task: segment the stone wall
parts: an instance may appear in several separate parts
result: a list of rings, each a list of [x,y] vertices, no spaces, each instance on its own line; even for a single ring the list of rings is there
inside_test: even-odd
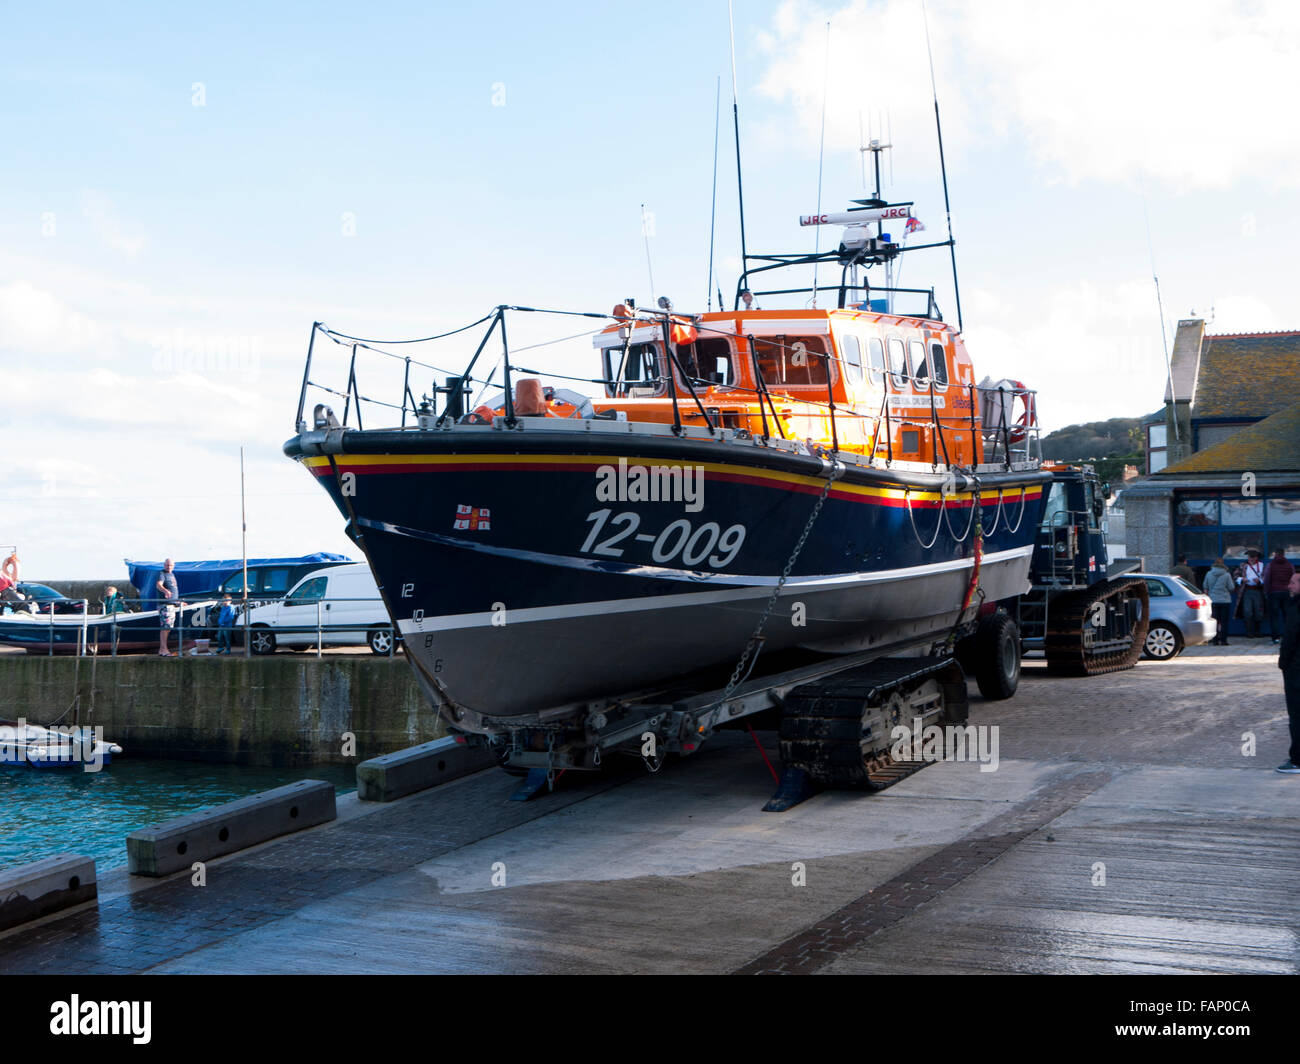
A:
[[[336,655],[319,660],[287,654],[247,659],[240,657],[163,658],[140,656],[70,658],[8,653],[0,655],[0,718],[24,717],[32,723],[52,723],[79,698],[81,723],[103,726],[105,739],[121,744],[128,755],[268,766],[294,766],[327,763],[350,764],[445,735],[403,656],[391,659],[370,655]],[[356,734],[356,756],[343,756],[343,735]]]
[[[1126,487],[1124,492],[1125,542],[1129,557],[1143,557],[1143,571],[1155,573],[1167,573],[1173,564],[1172,521],[1173,491],[1171,487],[1138,483]]]

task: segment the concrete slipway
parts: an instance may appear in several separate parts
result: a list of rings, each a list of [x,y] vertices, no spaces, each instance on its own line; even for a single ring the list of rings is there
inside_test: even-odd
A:
[[[206,886],[193,886],[188,873],[145,883],[114,873],[101,879],[99,904],[0,936],[0,972],[805,972],[1294,973],[1300,965],[1300,781],[1271,771],[1286,755],[1286,718],[1276,660],[1265,641],[1226,648],[1193,648],[1176,660],[1093,679],[1052,679],[1030,665],[1014,701],[972,701],[972,724],[999,725],[999,768],[985,773],[974,763],[936,763],[880,795],[825,793],[784,815],[761,813],[773,782],[747,733],[723,733],[690,760],[672,761],[655,777],[633,765],[607,776],[564,781],[555,794],[526,804],[507,801],[515,781],[494,769],[382,806],[342,799],[339,820],[208,864]],[[1253,733],[1258,755],[1243,754],[1244,733]],[[774,762],[776,737],[760,734]]]

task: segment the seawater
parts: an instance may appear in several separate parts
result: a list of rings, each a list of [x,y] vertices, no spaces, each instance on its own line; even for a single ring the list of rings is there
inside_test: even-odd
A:
[[[0,766],[0,870],[51,856],[73,853],[94,858],[99,872],[127,865],[125,837],[134,830],[300,780],[319,779],[334,783],[337,795],[355,790],[355,769],[347,766],[282,769],[134,758],[124,755],[99,772],[84,772],[80,768],[44,770],[23,766]]]

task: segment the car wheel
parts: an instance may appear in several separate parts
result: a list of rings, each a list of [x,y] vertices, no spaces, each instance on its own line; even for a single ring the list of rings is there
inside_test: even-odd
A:
[[[263,626],[252,628],[250,636],[252,654],[265,655],[273,654],[276,649],[276,638],[273,632]]]
[[[369,634],[368,643],[371,649],[375,654],[388,655],[394,650],[393,632],[389,629],[375,629]]]
[[[1178,630],[1165,622],[1153,622],[1149,627],[1143,650],[1143,658],[1155,660],[1167,660],[1177,655],[1183,648],[1183,639]]]

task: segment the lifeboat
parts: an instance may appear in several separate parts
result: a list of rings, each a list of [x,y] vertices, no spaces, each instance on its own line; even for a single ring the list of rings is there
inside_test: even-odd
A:
[[[284,446],[330,495],[372,568],[422,688],[455,731],[491,735],[523,728],[589,729],[592,700],[654,688],[695,670],[722,669],[791,647],[833,652],[923,653],[974,620],[981,606],[1025,592],[1044,486],[1031,390],[1013,382],[980,383],[960,330],[943,320],[931,289],[912,313],[897,309],[907,292],[870,286],[859,270],[899,252],[886,238],[864,239],[861,227],[828,257],[845,266],[841,284],[821,293],[834,307],[758,310],[749,289],[759,270],[742,275],[733,309],[689,314],[622,301],[607,312],[583,312],[592,325],[585,392],[570,372],[547,374],[533,357],[510,353],[507,325],[538,308],[497,307],[466,366],[418,405],[411,399],[410,374],[426,371],[407,354],[400,423],[362,428],[359,352],[394,353],[316,323],[300,398],[296,434]],[[318,348],[351,355],[346,388],[327,382]],[[315,388],[345,396],[356,423],[340,422],[325,401],[306,412]],[[445,367],[447,344],[465,342],[461,333],[428,341]]]

